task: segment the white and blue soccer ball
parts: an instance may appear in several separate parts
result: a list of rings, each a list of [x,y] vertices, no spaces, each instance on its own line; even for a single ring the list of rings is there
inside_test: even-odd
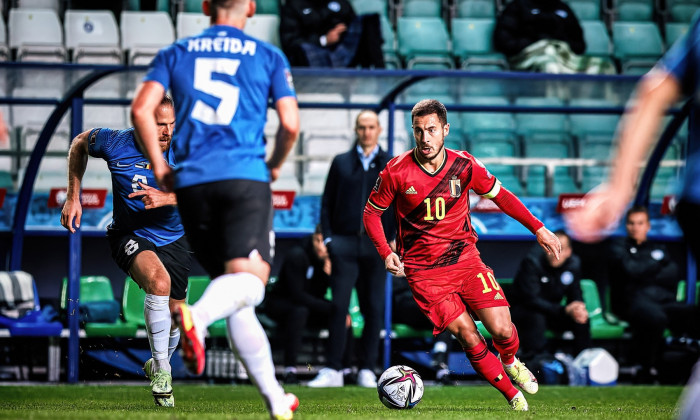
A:
[[[412,408],[420,402],[423,396],[424,390],[424,385],[422,379],[416,370],[410,367],[403,365],[397,365],[389,368],[383,372],[378,381],[377,389],[380,401],[387,407],[393,409],[408,409]]]

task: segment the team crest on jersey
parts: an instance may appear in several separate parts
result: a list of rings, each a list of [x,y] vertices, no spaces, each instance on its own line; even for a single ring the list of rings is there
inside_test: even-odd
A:
[[[285,75],[286,81],[290,90],[294,90],[294,86],[293,79],[291,72],[290,73],[289,69],[285,69]]]
[[[461,196],[461,181],[455,176],[453,176],[453,178],[449,180],[450,197],[457,198]]]
[[[145,169],[149,170],[151,169],[151,165],[150,162],[146,161],[145,162],[141,162],[134,164],[135,167],[141,169]]]
[[[379,192],[379,190],[381,183],[382,182],[381,177],[378,177],[373,188],[374,191]]]

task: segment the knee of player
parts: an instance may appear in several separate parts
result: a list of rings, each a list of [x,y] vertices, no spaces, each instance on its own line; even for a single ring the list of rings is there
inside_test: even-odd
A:
[[[490,333],[493,339],[498,340],[506,340],[510,338],[512,334],[512,328],[511,323],[503,323],[503,325],[499,324],[492,326]]]

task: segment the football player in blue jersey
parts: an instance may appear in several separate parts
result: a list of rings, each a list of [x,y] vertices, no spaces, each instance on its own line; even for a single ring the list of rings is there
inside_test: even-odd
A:
[[[650,72],[643,77],[638,86],[635,101],[623,117],[619,138],[619,144],[608,183],[599,190],[588,195],[585,206],[579,211],[571,215],[568,221],[575,236],[587,241],[595,241],[601,238],[605,229],[618,221],[632,198],[639,173],[640,165],[654,143],[655,137],[668,108],[681,99],[693,99],[689,123],[692,131],[688,140],[685,174],[675,210],[677,220],[683,231],[685,238],[696,260],[700,260],[700,161],[700,137],[697,132],[700,115],[700,12],[696,14],[685,36],[679,39]],[[686,389],[679,419],[697,419],[700,414],[700,362],[695,367],[695,372]]]
[[[256,316],[254,308],[262,301],[270,270],[273,242],[270,180],[276,180],[284,160],[296,141],[299,130],[298,106],[287,59],[278,48],[247,35],[242,31],[248,18],[255,13],[255,2],[250,0],[211,0],[202,2],[204,14],[210,16],[211,26],[196,36],[181,39],[161,50],[152,62],[144,81],[138,89],[132,104],[131,116],[159,184],[167,191],[175,191],[187,237],[199,261],[213,279],[202,296],[193,306],[180,305],[173,315],[182,328],[182,355],[191,373],[200,374],[205,368],[204,335],[209,325],[219,319],[226,319],[232,349],[245,366],[252,381],[258,387],[272,418],[292,418],[299,401],[293,394],[286,394],[276,379],[268,339]],[[175,101],[178,125],[173,138],[173,149],[177,163],[173,171],[159,152],[153,113],[161,96],[169,89]],[[270,99],[280,119],[274,149],[266,161],[264,129]]]
[[[134,129],[116,130],[105,128],[94,128],[78,135],[72,142],[69,153],[69,175],[66,201],[61,214],[61,224],[73,234],[80,225],[82,210],[80,199],[81,182],[86,168],[88,155],[106,160],[111,173],[113,189],[113,220],[106,230],[114,261],[146,292],[144,313],[152,357],[144,366],[145,376],[151,380],[152,393],[156,404],[162,406],[174,406],[170,359],[180,339],[180,331],[177,325],[171,323],[171,310],[185,300],[191,256],[178,211],[175,193],[158,190],[149,162],[136,142]],[[153,125],[156,130],[160,153],[170,166],[175,163],[170,145],[175,122],[174,106],[171,97],[163,95],[155,111]]]

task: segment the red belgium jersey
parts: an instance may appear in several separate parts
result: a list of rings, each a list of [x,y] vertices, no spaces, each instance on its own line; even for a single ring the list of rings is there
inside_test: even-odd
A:
[[[476,248],[477,235],[471,224],[469,205],[469,189],[487,197],[498,192],[500,184],[481,162],[465,151],[457,151],[445,148],[446,157],[441,167],[432,173],[425,169],[415,157],[415,148],[392,159],[380,173],[374,188],[369,197],[368,203],[381,213],[394,203],[398,229],[397,241],[398,253],[406,267],[421,269],[444,267],[478,255]]]

